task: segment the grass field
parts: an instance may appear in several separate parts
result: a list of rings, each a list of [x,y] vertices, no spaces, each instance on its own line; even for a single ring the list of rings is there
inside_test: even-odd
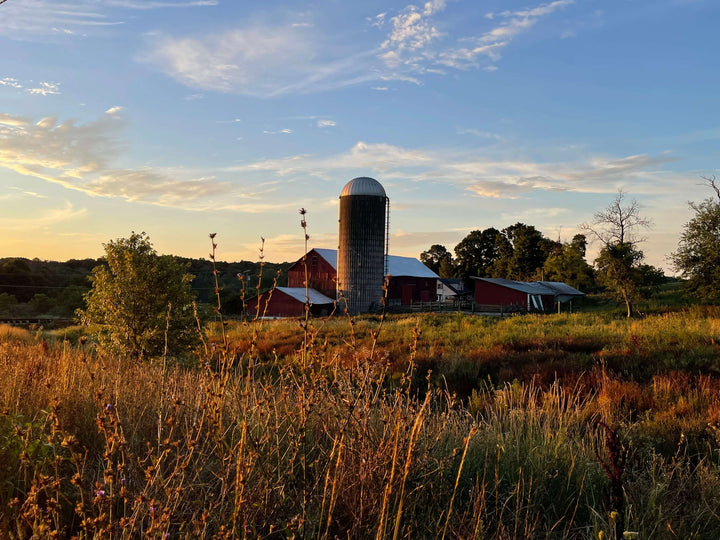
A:
[[[455,314],[330,319],[326,321],[260,321],[226,326],[227,346],[219,326],[209,326],[203,350],[182,359],[161,359],[143,363],[96,354],[91,342],[81,344],[79,327],[47,334],[0,327],[0,536],[14,538],[612,538],[720,538],[720,310],[697,308],[629,321],[600,313],[500,318]]]

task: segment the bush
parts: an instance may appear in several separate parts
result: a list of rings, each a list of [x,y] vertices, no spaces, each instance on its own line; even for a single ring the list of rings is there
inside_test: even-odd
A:
[[[91,278],[92,288],[86,296],[87,308],[79,313],[82,323],[91,327],[101,349],[128,355],[134,358],[159,356],[168,353],[174,354],[186,350],[199,339],[194,323],[193,302],[194,296],[190,286],[193,277],[185,272],[185,268],[171,256],[158,256],[145,233],[132,233],[131,237],[108,242],[104,245],[108,267],[94,267]]]

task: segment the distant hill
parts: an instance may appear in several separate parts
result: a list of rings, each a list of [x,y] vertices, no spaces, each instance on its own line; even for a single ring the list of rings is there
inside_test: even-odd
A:
[[[104,264],[104,259],[73,259],[63,262],[21,258],[0,258],[0,317],[43,315],[71,316],[77,308],[82,307],[82,297],[90,288],[89,277],[94,267]],[[287,285],[287,270],[292,263],[264,263],[260,280],[260,262],[241,261],[237,262],[216,262],[223,310],[226,314],[242,313],[242,292],[244,283],[246,298],[257,295],[258,289],[262,292],[272,287],[275,279],[280,286]],[[195,276],[192,285],[197,294],[198,302],[216,304],[215,289],[212,262],[208,260],[177,257],[179,261],[187,264],[189,273]]]

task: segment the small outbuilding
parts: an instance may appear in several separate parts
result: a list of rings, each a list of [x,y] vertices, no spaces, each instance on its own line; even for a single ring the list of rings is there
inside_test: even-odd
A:
[[[526,282],[497,278],[483,278],[475,277],[474,300],[476,304],[480,305],[500,307],[509,311],[551,311],[559,304],[565,303],[584,296],[582,292],[562,282],[539,281],[533,282]]]
[[[304,315],[306,300],[310,302],[310,313],[315,316],[325,316],[331,313],[335,300],[313,289],[307,289],[303,287],[275,287],[275,288],[249,300],[246,305],[246,311],[250,316],[271,317],[298,317]]]
[[[472,292],[468,289],[465,286],[464,280],[460,278],[442,278],[438,280],[437,287],[437,301],[442,302],[453,302],[462,301],[471,296]]]

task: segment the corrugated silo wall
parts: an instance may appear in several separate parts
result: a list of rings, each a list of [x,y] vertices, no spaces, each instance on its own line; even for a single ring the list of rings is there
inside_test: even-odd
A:
[[[386,197],[361,195],[340,196],[339,245],[337,267],[338,290],[342,293],[347,303],[348,311],[352,314],[367,312],[380,309],[383,295]]]

